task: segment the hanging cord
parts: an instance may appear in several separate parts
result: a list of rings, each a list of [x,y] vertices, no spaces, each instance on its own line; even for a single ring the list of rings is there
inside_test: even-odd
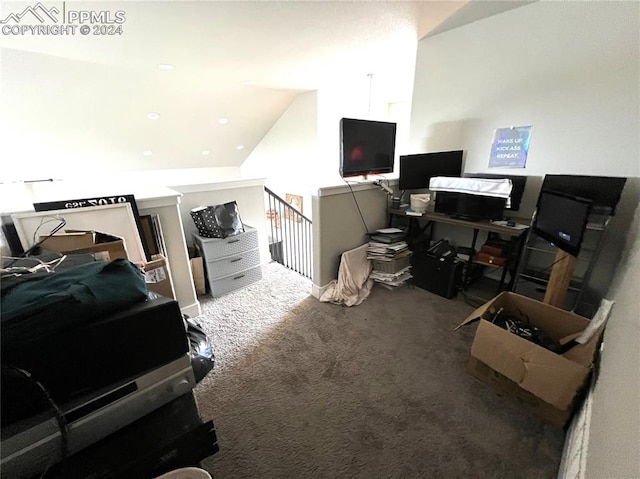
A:
[[[31,274],[39,272],[43,270],[47,273],[53,273],[58,266],[66,259],[67,255],[62,255],[61,257],[45,262],[38,258],[33,257],[29,258],[11,257],[1,257],[4,258],[14,260],[11,264],[13,264],[18,260],[29,260],[37,263],[32,266],[20,266],[12,267],[12,266],[0,268],[0,273],[3,278],[9,276],[20,276],[23,274]]]
[[[371,110],[372,90],[372,85],[373,73],[366,74],[369,79],[369,87],[368,106],[368,115],[367,113],[369,120],[371,117]]]
[[[25,251],[18,257],[13,259],[10,263],[5,266],[5,268],[9,268],[17,261],[28,256],[37,249],[40,245],[59,231],[66,225],[66,220],[62,217],[57,215],[53,217],[51,217],[46,222],[44,217],[34,232],[33,237],[33,244],[30,248]],[[45,224],[55,220],[59,221],[59,224],[55,226],[47,236],[40,240],[41,241],[36,242],[36,237],[37,233],[41,227]]]
[[[363,223],[365,230],[365,231],[368,235],[369,231],[363,216],[356,197],[352,188],[350,184],[347,180],[343,178],[343,179],[349,188],[353,197],[355,203]]]

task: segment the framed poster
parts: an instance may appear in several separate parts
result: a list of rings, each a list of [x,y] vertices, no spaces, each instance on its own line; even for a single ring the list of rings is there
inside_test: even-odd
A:
[[[520,127],[512,127],[496,129],[494,133],[489,163],[489,167],[510,167],[525,168],[528,152],[532,126],[522,126]]]

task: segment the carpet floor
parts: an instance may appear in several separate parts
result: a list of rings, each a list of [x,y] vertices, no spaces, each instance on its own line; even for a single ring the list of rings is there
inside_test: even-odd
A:
[[[377,286],[361,305],[349,308],[317,301],[311,294],[311,282],[275,263],[264,265],[262,281],[218,299],[202,297],[203,314],[197,318],[213,342],[217,366],[195,387],[196,398],[202,419],[214,421],[220,450],[201,465],[217,479],[246,478],[364,477],[369,478],[555,478],[561,460],[564,433],[540,421],[467,374],[465,368],[475,330],[474,326],[453,330],[474,309],[461,300],[448,300],[410,285],[393,291]]]

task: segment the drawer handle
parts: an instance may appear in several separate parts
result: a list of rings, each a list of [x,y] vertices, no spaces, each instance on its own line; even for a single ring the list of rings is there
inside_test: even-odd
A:
[[[231,263],[237,262],[242,260],[242,257],[238,257],[240,258],[237,258],[230,260],[230,264]]]
[[[241,275],[239,275],[233,278],[235,280],[243,278],[245,275],[243,274]]]
[[[239,242],[241,240],[237,239],[233,239],[228,241],[229,245],[231,243]]]

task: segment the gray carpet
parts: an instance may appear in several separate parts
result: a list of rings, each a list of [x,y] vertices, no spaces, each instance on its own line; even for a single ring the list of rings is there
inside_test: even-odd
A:
[[[440,478],[556,478],[565,434],[539,421],[467,374],[465,367],[476,326],[452,330],[474,309],[460,300],[447,300],[418,288],[405,287],[393,292],[378,286],[361,305],[350,308],[319,302],[310,295],[311,282],[274,263],[264,266],[264,279],[252,286],[215,300],[202,297],[203,314],[198,318],[213,341],[217,360],[216,368],[196,387],[196,397],[202,418],[214,420],[220,451],[202,464],[217,479],[246,478],[312,478],[337,477],[390,478],[417,477]]]

